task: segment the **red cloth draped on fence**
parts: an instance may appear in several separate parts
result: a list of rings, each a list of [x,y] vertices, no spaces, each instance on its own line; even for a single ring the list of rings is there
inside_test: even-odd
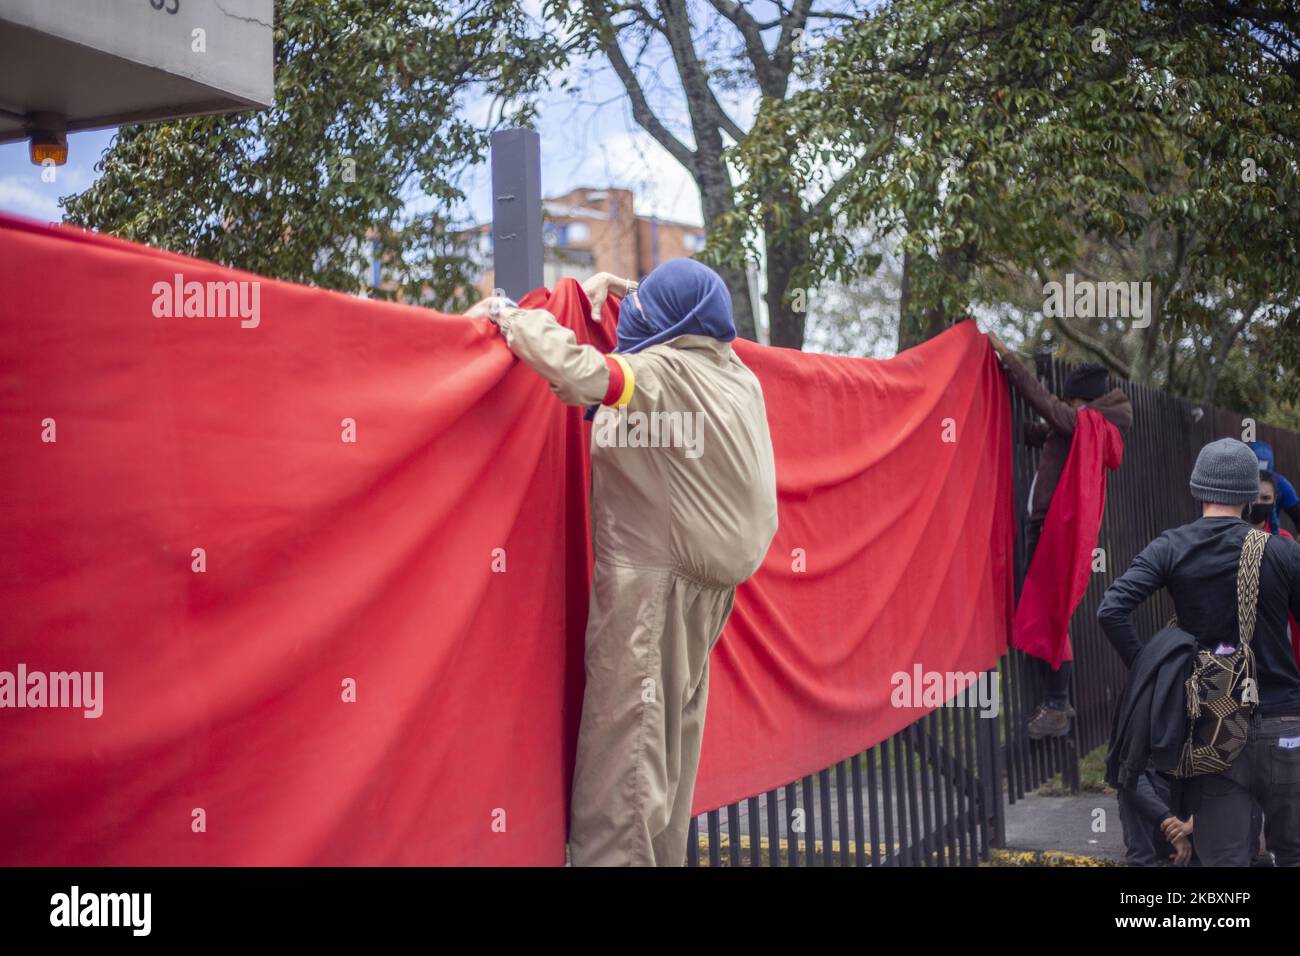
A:
[[[1087,588],[1104,511],[1107,472],[1117,470],[1123,459],[1123,439],[1118,428],[1093,409],[1084,408],[1079,411],[1067,461],[1051,501],[1040,538],[1026,576],[1014,618],[1013,646],[1049,663],[1055,669],[1073,657],[1067,630],[1074,611]]]
[[[0,427],[7,482],[0,506],[0,864],[560,864],[582,688],[582,650],[589,572],[586,425],[510,354],[488,323],[273,281],[76,230],[0,216]],[[776,450],[782,526],[761,572],[742,588],[732,622],[714,654],[697,811],[751,795],[863,750],[929,710],[891,707],[892,675],[986,669],[1006,647],[1012,604],[1009,410],[1003,382],[984,340],[969,322],[888,362],[833,358],[737,344],[764,384]],[[613,302],[601,327],[587,322],[581,289],[570,280],[529,295],[590,341],[609,347]],[[89,674],[83,689],[56,675]]]

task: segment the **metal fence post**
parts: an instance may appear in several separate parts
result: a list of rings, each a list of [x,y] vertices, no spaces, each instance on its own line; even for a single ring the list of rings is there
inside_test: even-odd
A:
[[[981,750],[979,766],[983,778],[984,818],[989,828],[988,841],[991,847],[1004,847],[1006,839],[1006,822],[1003,783],[1006,770],[1002,747],[998,717],[986,718],[979,718]],[[989,672],[990,680],[998,680],[998,699],[1001,704],[1005,702],[1007,690],[1001,683],[1001,668],[997,664]]]
[[[542,211],[539,134],[533,129],[517,128],[491,133],[491,169],[493,202],[492,219],[494,286],[516,300],[529,291],[544,285]]]

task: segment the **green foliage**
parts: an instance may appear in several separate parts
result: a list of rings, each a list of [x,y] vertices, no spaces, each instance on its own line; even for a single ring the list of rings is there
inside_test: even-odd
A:
[[[827,42],[810,66],[805,89],[781,102],[765,99],[753,133],[732,155],[744,174],[728,227],[729,241],[739,246],[763,218],[779,214],[765,199],[787,188],[832,200],[812,207],[817,213],[787,227],[806,231],[810,254],[795,285],[853,281],[874,266],[863,251],[890,244],[906,255],[902,316],[904,344],[937,332],[977,304],[999,305],[991,279],[1006,277],[1057,278],[1076,264],[1084,241],[1132,247],[1156,237],[1166,246],[1184,242],[1177,255],[1146,257],[1148,272],[1104,278],[1152,282],[1165,315],[1155,316],[1160,330],[1134,344],[1129,356],[1136,378],[1155,380],[1155,334],[1174,342],[1181,328],[1206,318],[1205,306],[1225,290],[1285,314],[1300,300],[1300,207],[1295,203],[1300,116],[1294,68],[1268,42],[1294,33],[1294,15],[1279,15],[1291,34],[1248,26],[1209,2],[983,0],[955,5],[944,0],[894,0]]]
[[[445,217],[462,195],[456,184],[465,167],[485,157],[488,131],[465,119],[463,94],[483,87],[499,98],[501,115],[511,101],[531,95],[559,53],[552,39],[531,36],[520,3],[495,0],[453,4],[424,0],[278,0],[275,13],[275,106],[266,110],[122,128],[96,169],[102,173],[90,190],[63,201],[70,222],[274,277],[352,292],[362,287],[371,241],[378,244],[386,275],[398,288],[376,291],[446,302],[467,285],[463,259]],[[533,110],[526,104],[497,119],[509,126],[528,122]],[[413,198],[432,211],[408,213]]]

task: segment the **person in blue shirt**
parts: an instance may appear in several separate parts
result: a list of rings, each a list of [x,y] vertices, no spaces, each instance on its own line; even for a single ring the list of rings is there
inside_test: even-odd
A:
[[[1267,441],[1253,441],[1246,444],[1254,451],[1260,463],[1260,471],[1273,473],[1276,485],[1276,502],[1269,520],[1269,529],[1271,533],[1278,534],[1280,530],[1280,512],[1285,511],[1300,532],[1300,496],[1286,477],[1276,471],[1274,451]]]

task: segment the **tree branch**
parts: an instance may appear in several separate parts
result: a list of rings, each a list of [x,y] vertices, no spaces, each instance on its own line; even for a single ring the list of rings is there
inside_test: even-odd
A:
[[[1120,376],[1128,378],[1130,374],[1130,366],[1109,350],[1104,344],[1080,331],[1070,327],[1058,316],[1050,316],[1053,325],[1060,334],[1075,344],[1091,352],[1101,359],[1104,363]]]
[[[763,43],[761,25],[735,0],[708,0],[714,9],[733,24],[741,34],[748,57],[755,68],[755,75],[762,93],[773,98],[783,98],[783,93],[774,90],[770,91],[765,84],[765,79],[771,60]]]
[[[602,33],[601,46],[628,94],[634,119],[666,150],[688,170],[695,171],[695,153],[672,134],[660,120],[649,105],[635,72],[624,57],[618,42],[618,29],[609,20],[608,8],[597,0],[587,0],[586,7],[594,22],[606,24]]]

